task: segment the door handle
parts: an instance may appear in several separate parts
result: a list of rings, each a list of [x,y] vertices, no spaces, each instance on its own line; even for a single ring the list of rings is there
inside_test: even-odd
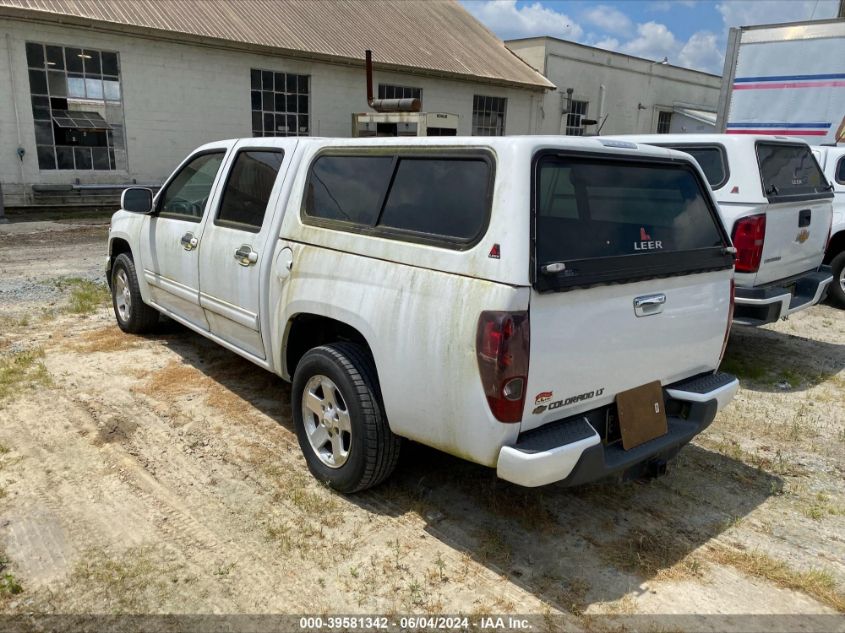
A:
[[[181,237],[180,242],[182,246],[185,250],[190,251],[196,248],[198,244],[198,239],[194,236],[192,232],[188,232]]]
[[[649,295],[638,297],[634,299],[634,305],[635,315],[639,317],[655,314],[662,312],[663,306],[666,302],[666,295],[662,293],[659,294]]]
[[[240,265],[247,267],[255,264],[258,260],[258,253],[252,250],[251,245],[243,245],[235,251],[234,257]]]

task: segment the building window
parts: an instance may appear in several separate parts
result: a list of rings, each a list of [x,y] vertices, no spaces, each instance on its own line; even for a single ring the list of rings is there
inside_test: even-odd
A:
[[[662,134],[668,134],[670,130],[671,123],[672,113],[671,111],[659,111],[658,114],[657,129],[657,133]]]
[[[506,98],[477,95],[474,94],[473,109],[472,134],[478,136],[503,136],[505,130]]]
[[[309,76],[255,69],[251,69],[252,134],[256,137],[267,136],[308,136],[310,132],[309,114],[310,106]]]
[[[583,120],[587,115],[589,102],[585,101],[571,100],[569,111],[567,114],[565,134],[573,136],[584,136],[584,131]]]
[[[418,88],[385,84],[379,84],[378,89],[378,99],[404,99],[406,98],[422,100],[422,89]]]
[[[28,42],[25,46],[29,78],[39,170],[105,170],[126,169],[126,155],[123,128],[123,112],[118,53],[112,52]]]

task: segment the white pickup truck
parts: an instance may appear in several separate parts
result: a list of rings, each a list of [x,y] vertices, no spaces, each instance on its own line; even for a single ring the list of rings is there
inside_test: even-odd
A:
[[[118,326],[129,333],[150,330],[162,313],[292,383],[292,417],[302,451],[313,475],[341,492],[355,492],[381,482],[395,467],[403,437],[496,469],[501,478],[529,487],[560,481],[569,486],[610,476],[629,478],[661,474],[669,458],[707,426],[736,393],[738,380],[718,370],[731,322],[734,257],[703,172],[687,154],[630,143],[554,137],[412,139],[249,139],[215,142],[199,148],[180,165],[154,198],[150,189],[127,188],[109,229],[108,274]]]
[[[833,193],[808,144],[801,139],[788,137],[738,134],[654,134],[623,136],[616,138],[680,150],[692,155],[701,165],[718,201],[723,223],[730,229],[734,246],[737,250],[736,271],[736,306],[734,322],[743,325],[760,325],[773,322],[814,305],[824,298],[832,279],[830,268],[822,264],[831,226]]]
[[[833,210],[833,219],[830,238],[826,250],[824,263],[831,267],[834,280],[830,287],[829,295],[841,308],[845,308],[845,145],[813,147],[813,151],[826,176],[829,180],[834,190]]]

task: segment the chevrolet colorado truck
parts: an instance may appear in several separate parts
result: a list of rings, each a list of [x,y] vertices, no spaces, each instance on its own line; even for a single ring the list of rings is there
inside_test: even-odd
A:
[[[737,378],[717,371],[731,325],[734,252],[701,168],[685,153],[622,142],[536,137],[377,139],[255,138],[208,143],[190,154],[156,193],[136,186],[125,191],[110,226],[107,268],[117,323],[125,332],[150,331],[162,313],[292,383],[292,417],[299,443],[313,476],[342,492],[355,492],[380,483],[393,471],[404,437],[495,469],[499,477],[528,487],[558,482],[573,485],[608,477],[619,479],[662,474],[668,459],[706,427],[737,392]]]
[[[773,322],[814,305],[823,299],[833,278],[830,268],[824,265],[825,249],[831,228],[833,194],[831,186],[805,141],[792,137],[736,134],[654,134],[623,136],[617,138],[680,150],[692,155],[702,167],[717,200],[724,224],[731,229],[733,245],[737,250],[735,324],[756,326]]]

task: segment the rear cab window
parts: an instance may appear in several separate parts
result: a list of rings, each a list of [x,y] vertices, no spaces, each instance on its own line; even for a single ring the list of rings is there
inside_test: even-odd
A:
[[[839,159],[838,165],[835,176],[836,182],[839,184],[845,184],[845,156]]]
[[[830,186],[809,147],[801,144],[775,143],[762,141],[755,144],[764,195],[772,202],[820,199],[832,197]]]
[[[685,145],[681,144],[675,145],[660,144],[660,146],[677,150],[693,156],[701,167],[709,184],[713,190],[719,189],[727,182],[729,174],[728,164],[725,149],[719,145]]]
[[[534,287],[540,291],[560,290],[603,283],[625,282],[657,276],[674,275],[730,268],[734,262],[726,247],[729,242],[703,182],[692,165],[674,160],[617,158],[578,154],[544,152],[535,157],[533,183]]]
[[[414,242],[418,242],[459,249],[469,248],[482,237],[488,224],[492,199],[494,168],[492,156],[485,151],[455,152],[429,154],[408,154],[400,152],[384,155],[320,155],[314,161],[310,169],[303,201],[302,218],[305,223]]]

